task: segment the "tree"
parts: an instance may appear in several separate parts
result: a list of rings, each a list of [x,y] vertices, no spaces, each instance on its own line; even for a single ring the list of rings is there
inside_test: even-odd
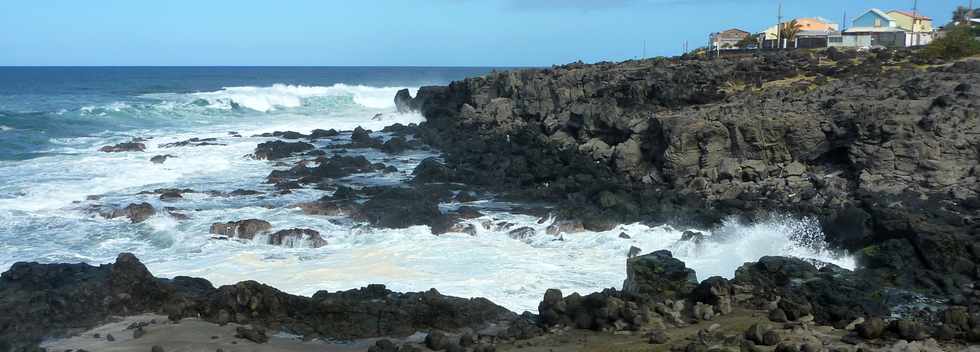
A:
[[[967,24],[953,25],[943,37],[933,41],[922,51],[921,55],[928,59],[934,59],[938,58],[945,59],[957,59],[974,55],[980,54],[980,41],[976,40],[973,26]]]
[[[971,10],[967,7],[959,6],[953,11],[953,15],[952,19],[953,23],[963,22],[968,20],[971,18],[976,18],[980,13],[980,8]]]
[[[795,19],[781,24],[779,30],[780,34],[780,38],[790,42],[794,41],[802,29],[802,25],[800,25]],[[782,43],[779,44],[782,46]]]

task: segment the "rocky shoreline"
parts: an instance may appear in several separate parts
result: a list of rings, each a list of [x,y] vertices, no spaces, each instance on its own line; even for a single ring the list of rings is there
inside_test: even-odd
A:
[[[263,343],[279,332],[309,340],[346,341],[372,339],[371,351],[607,350],[610,345],[626,350],[729,351],[956,351],[980,341],[980,244],[980,197],[980,60],[920,63],[911,52],[846,53],[833,51],[771,53],[717,60],[662,59],[499,72],[438,87],[422,87],[415,98],[403,90],[394,99],[400,111],[420,111],[428,120],[418,126],[389,125],[384,140],[366,129],[271,132],[246,158],[268,161],[274,168],[265,179],[269,190],[238,189],[231,192],[162,188],[140,193],[169,203],[195,193],[210,197],[264,197],[313,188],[330,194],[286,206],[308,214],[385,229],[427,225],[433,234],[456,233],[475,235],[481,227],[524,241],[539,235],[562,236],[587,231],[606,231],[626,222],[714,225],[736,216],[749,222],[776,212],[819,219],[829,244],[858,258],[855,272],[831,264],[784,257],[765,257],[739,267],[732,279],[713,277],[702,280],[668,251],[630,250],[624,286],[584,295],[547,290],[536,313],[516,314],[485,299],[452,298],[435,291],[397,294],[380,285],[339,292],[320,291],[310,297],[291,295],[252,280],[216,288],[204,278],[155,278],[133,254],[121,254],[112,265],[17,263],[0,277],[0,350],[31,351],[48,339],[77,337],[117,318],[152,313],[168,317],[153,327],[162,335],[170,324],[189,321],[235,327],[234,343]],[[274,246],[319,248],[331,241],[312,228],[276,227],[262,219],[241,218],[212,223],[208,230],[215,240],[260,241]],[[106,204],[95,194],[80,204],[92,214],[139,223],[159,214],[183,222],[195,210],[146,203]],[[483,209],[465,204],[447,210],[440,205],[497,198],[538,205],[507,209],[549,220],[545,232],[484,216]],[[442,152],[442,158],[428,157],[406,170],[347,150],[374,150],[392,157],[409,151]],[[338,180],[361,174],[398,175],[406,183],[352,187]],[[161,149],[211,147],[241,135],[232,131],[224,138],[198,138],[158,145]],[[148,140],[139,138],[99,149],[107,153],[143,153]],[[173,155],[160,154],[147,163],[164,166]],[[684,239],[698,243],[698,232]],[[404,339],[422,332],[426,339]]]
[[[829,50],[761,54],[717,60],[659,59],[613,63],[563,65],[545,69],[498,72],[437,87],[423,87],[413,99],[405,90],[395,98],[400,109],[421,111],[428,120],[420,126],[422,139],[444,152],[452,181],[487,186],[519,199],[546,199],[558,204],[565,217],[582,220],[586,229],[605,229],[628,222],[715,224],[730,216],[752,219],[776,212],[819,218],[829,244],[858,256],[864,279],[886,286],[913,288],[977,308],[975,281],[980,278],[980,249],[975,240],[980,233],[980,98],[980,60],[922,63],[913,52],[884,50],[862,53]]]
[[[35,351],[43,340],[52,346],[113,346],[117,336],[126,336],[125,343],[135,344],[150,331],[164,342],[167,334],[188,334],[178,326],[182,322],[220,333],[207,340],[181,342],[190,346],[212,346],[219,338],[226,346],[264,344],[282,333],[297,337],[293,344],[309,341],[371,341],[370,351],[484,351],[524,349],[605,350],[587,345],[590,339],[631,346],[623,350],[734,351],[959,351],[980,340],[980,316],[961,306],[929,306],[910,300],[903,303],[914,310],[890,313],[885,301],[899,302],[911,293],[896,292],[890,297],[875,297],[855,273],[829,264],[820,268],[800,259],[770,256],[742,266],[731,281],[717,276],[698,281],[696,273],[664,250],[628,259],[624,289],[608,289],[598,293],[565,295],[556,288],[545,292],[536,315],[529,312],[518,315],[481,298],[467,299],[444,296],[433,290],[416,293],[394,293],[380,284],[342,292],[318,292],[311,297],[290,295],[252,280],[215,288],[207,280],[189,277],[155,278],[133,254],[120,254],[115,263],[102,265],[17,263],[0,277],[0,346],[6,351]],[[119,317],[137,316],[154,313],[162,319],[139,320],[122,329]],[[234,336],[228,336],[230,329],[207,328],[197,321],[234,328]],[[172,347],[162,341],[153,351]],[[327,342],[318,350],[331,350]],[[569,340],[572,335],[585,340]]]

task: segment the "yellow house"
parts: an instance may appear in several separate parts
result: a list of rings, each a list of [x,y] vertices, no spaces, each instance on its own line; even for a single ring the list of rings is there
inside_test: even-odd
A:
[[[795,19],[801,31],[838,31],[839,29],[838,24],[832,22],[826,19],[819,17],[815,17],[811,18],[799,18]],[[780,25],[774,25],[763,31],[766,40],[773,40],[777,39]],[[783,22],[783,25],[787,24],[791,21]]]
[[[932,32],[933,28],[932,19],[928,17],[918,14],[914,14],[908,11],[894,10],[887,13],[890,17],[896,21],[898,27],[909,32]]]

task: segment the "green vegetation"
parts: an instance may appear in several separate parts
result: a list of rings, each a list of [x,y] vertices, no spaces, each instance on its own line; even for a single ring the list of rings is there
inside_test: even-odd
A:
[[[972,10],[966,7],[962,6],[958,6],[953,13],[952,20],[955,22],[961,22],[967,20],[968,18],[975,17],[980,15],[980,8]]]
[[[802,30],[802,26],[794,18],[794,20],[781,24],[779,29],[781,38],[787,40],[788,42],[792,42]]]
[[[930,43],[920,54],[927,59],[957,59],[980,54],[980,41],[976,41],[976,29],[969,25],[964,24],[955,26],[948,30],[945,36]]]

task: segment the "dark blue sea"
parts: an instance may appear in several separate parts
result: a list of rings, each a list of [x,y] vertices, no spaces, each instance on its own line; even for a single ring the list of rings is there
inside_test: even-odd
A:
[[[0,160],[27,159],[55,151],[59,139],[90,136],[109,132],[148,128],[177,127],[196,115],[221,123],[223,113],[237,116],[274,111],[282,112],[297,109],[307,114],[316,114],[315,101],[325,96],[378,99],[376,107],[388,104],[395,87],[415,87],[440,84],[490,72],[491,68],[383,67],[0,67]],[[179,105],[195,103],[195,93],[218,103],[210,109],[196,109]],[[235,105],[236,109],[220,109],[229,106],[216,101],[229,102],[236,97],[248,100]],[[252,88],[250,96],[231,94]],[[254,101],[259,110],[251,110],[247,104]]]

